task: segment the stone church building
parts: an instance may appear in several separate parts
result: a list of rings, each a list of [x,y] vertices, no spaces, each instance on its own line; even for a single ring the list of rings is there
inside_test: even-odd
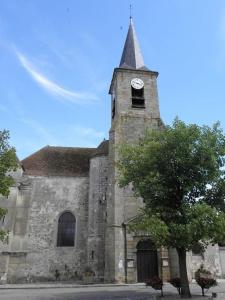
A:
[[[119,67],[114,69],[109,90],[111,97],[111,127],[109,133],[109,140],[105,140],[96,148],[58,147],[47,146],[43,148],[21,161],[21,168],[13,174],[15,181],[8,199],[0,198],[0,206],[8,208],[8,213],[1,222],[1,228],[9,232],[8,243],[0,243],[0,272],[1,282],[26,282],[64,280],[71,280],[79,282],[142,282],[154,275],[159,275],[165,280],[179,275],[177,256],[174,249],[155,249],[150,236],[143,235],[135,235],[127,231],[127,226],[137,214],[138,210],[143,204],[142,200],[134,197],[131,188],[119,189],[116,180],[118,172],[115,162],[117,158],[117,146],[125,141],[132,143],[138,140],[143,134],[147,128],[159,128],[163,126],[160,116],[157,86],[157,79],[158,73],[149,69],[145,65],[133,24],[131,19]],[[202,262],[220,277],[225,277],[225,248],[216,245],[208,247],[207,251],[202,254],[196,250],[188,254],[189,278],[193,277],[194,272]]]

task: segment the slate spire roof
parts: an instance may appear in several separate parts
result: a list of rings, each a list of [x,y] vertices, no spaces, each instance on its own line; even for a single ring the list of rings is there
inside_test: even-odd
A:
[[[143,56],[142,55],[138,40],[136,35],[132,18],[130,18],[130,23],[125,43],[120,63],[119,67],[121,68],[138,69],[147,69],[144,64]]]

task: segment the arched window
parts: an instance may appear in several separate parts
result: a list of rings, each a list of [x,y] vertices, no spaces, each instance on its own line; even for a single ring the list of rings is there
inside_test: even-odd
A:
[[[74,216],[71,212],[64,212],[60,217],[58,221],[58,227],[57,242],[57,246],[60,247],[67,247],[74,246],[75,232],[76,220]]]

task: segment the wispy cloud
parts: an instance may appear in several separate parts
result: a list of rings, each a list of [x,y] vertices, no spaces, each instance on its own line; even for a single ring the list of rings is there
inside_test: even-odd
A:
[[[86,127],[78,124],[74,125],[73,124],[67,125],[69,124],[64,124],[64,126],[61,126],[58,130],[58,134],[60,142],[62,145],[80,147],[97,147],[102,140],[103,140],[106,135],[103,131],[96,130],[95,128],[90,127]]]
[[[103,138],[104,136],[104,132],[95,130],[94,128],[90,128],[79,126],[72,126],[71,129],[72,132],[73,130],[73,133],[84,138],[99,139]]]
[[[32,129],[32,132],[35,134],[32,136],[32,140],[34,137],[34,140],[40,139],[43,143],[47,143],[48,145],[52,145],[57,144],[57,142],[55,138],[49,131],[49,130],[44,127],[41,123],[34,119],[32,118],[31,120],[31,114],[27,112],[27,111],[19,97],[18,97],[14,91],[10,91],[8,95],[8,98],[11,109],[10,112],[10,117],[11,117],[16,121],[24,124],[28,127]],[[0,105],[0,111],[1,109],[1,103]]]
[[[37,121],[25,118],[20,118],[20,121],[26,125],[27,125],[32,128],[41,139],[43,141],[49,145],[56,145],[57,143],[57,142],[53,136],[53,135],[50,134],[48,130],[47,130],[38,122]]]
[[[76,92],[65,88],[60,85],[49,79],[37,70],[37,68],[29,61],[27,57],[20,53],[21,52],[16,51],[16,55],[21,64],[26,71],[30,74],[34,81],[35,81],[43,88],[48,92],[55,96],[59,97],[59,99],[69,101],[73,103],[80,104],[85,104],[99,100],[97,96],[91,93],[87,92]]]

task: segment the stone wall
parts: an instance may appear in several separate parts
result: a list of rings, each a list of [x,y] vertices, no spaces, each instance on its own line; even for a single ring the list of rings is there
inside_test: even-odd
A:
[[[217,277],[219,278],[224,277],[225,274],[223,273],[225,269],[223,269],[225,265],[225,258],[223,255],[222,248],[221,251],[219,247],[216,243],[216,245],[209,245],[206,249],[204,253],[195,254],[191,251],[187,252],[187,265],[188,277],[190,281],[195,278],[195,273],[199,268],[203,263],[204,268],[205,268],[211,272]],[[178,257],[177,253],[175,249],[169,249],[170,267],[171,276],[172,278],[177,277],[179,277],[179,270]]]
[[[222,277],[222,272],[220,262],[220,257],[219,248],[217,244],[215,245],[209,245],[203,254],[196,255],[191,252],[189,252],[189,259],[190,263],[188,266],[188,270],[191,278],[195,278],[195,273],[200,266],[202,264],[203,264],[205,268],[218,277]]]
[[[5,217],[1,220],[0,221],[0,228],[5,231],[9,233],[8,237],[8,241],[12,239],[14,224],[16,217],[16,209],[18,194],[18,188],[20,184],[22,175],[22,169],[19,168],[16,172],[14,172],[11,174],[15,181],[13,185],[10,189],[10,193],[8,197],[9,198],[6,198],[2,196],[0,196],[0,207],[6,208],[7,209],[7,213]],[[6,275],[7,271],[9,258],[8,254],[10,249],[9,244],[9,243],[10,242],[6,243],[0,242],[0,281],[1,281],[5,282],[7,277]]]
[[[76,178],[68,177],[27,177],[22,179],[25,184],[21,185],[16,199],[12,204],[12,209],[8,212],[15,217],[9,217],[15,220],[11,229],[8,250],[4,249],[2,256],[4,261],[8,260],[6,269],[8,282],[27,282],[49,280],[55,280],[55,276],[56,272],[60,274],[58,279],[81,279],[86,261],[86,256],[88,197],[89,180],[85,177]],[[58,217],[65,211],[70,211],[76,216],[76,224],[75,247],[56,247]]]
[[[104,279],[105,250],[105,237],[106,215],[106,195],[108,180],[108,157],[104,156],[98,156],[91,159],[90,164],[90,170],[89,199],[89,204],[88,208],[89,212],[88,223],[88,251],[87,256],[88,266],[93,270],[94,274],[93,280],[102,282]]]

